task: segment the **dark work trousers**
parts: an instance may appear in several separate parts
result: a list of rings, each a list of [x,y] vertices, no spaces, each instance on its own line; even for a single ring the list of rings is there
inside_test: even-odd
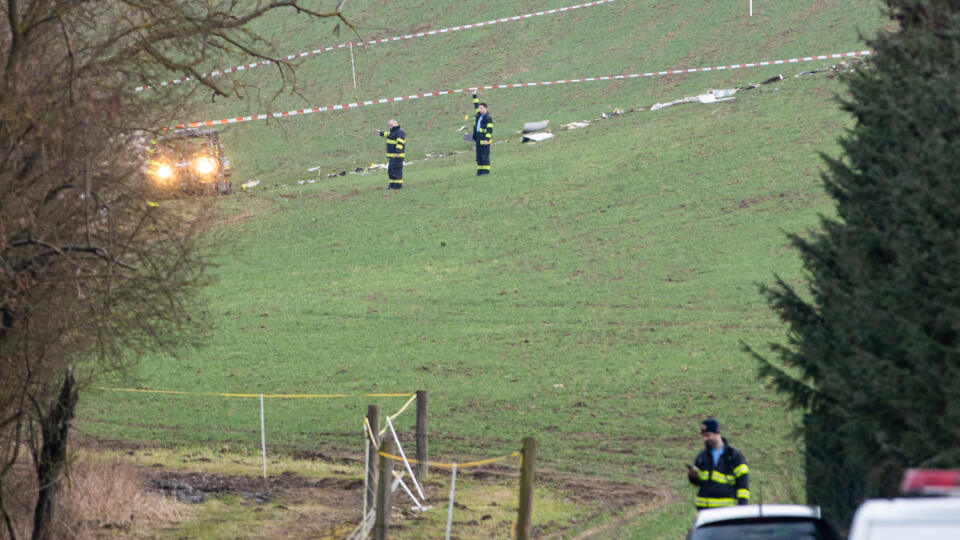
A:
[[[404,158],[400,157],[389,158],[388,167],[388,177],[390,181],[388,188],[391,189],[401,189],[403,184],[402,175],[403,170]]]
[[[481,145],[479,141],[476,144],[476,149],[477,175],[489,174],[491,169],[490,162],[490,144]]]

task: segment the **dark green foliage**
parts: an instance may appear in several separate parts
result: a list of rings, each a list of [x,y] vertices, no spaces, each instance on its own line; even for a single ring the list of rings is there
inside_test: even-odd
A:
[[[780,391],[789,395],[794,406],[810,410],[817,426],[829,436],[836,467],[861,471],[865,497],[895,495],[904,467],[960,467],[960,208],[960,3],[955,0],[887,0],[892,20],[900,27],[869,42],[875,53],[869,66],[847,77],[851,98],[842,104],[856,119],[855,127],[842,139],[843,157],[826,160],[825,186],[837,205],[837,219],[822,219],[822,230],[807,238],[790,237],[802,254],[809,281],[809,295],[796,291],[783,280],[765,290],[772,306],[790,326],[790,338],[787,346],[773,346],[781,362],[776,364],[762,358],[762,377],[772,377]]]

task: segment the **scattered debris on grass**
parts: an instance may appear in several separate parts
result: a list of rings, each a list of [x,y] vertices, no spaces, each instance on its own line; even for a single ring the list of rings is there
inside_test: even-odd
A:
[[[525,123],[522,129],[519,133],[525,134],[545,130],[549,124],[549,120],[544,120],[540,121],[534,122],[529,122]]]
[[[524,135],[521,140],[521,143],[525,143],[529,142],[534,143],[543,141],[554,137],[553,133],[549,131],[534,133],[529,133]]]
[[[602,113],[599,118],[563,124],[561,129],[566,130],[585,128],[597,121],[619,117],[627,113],[642,111],[656,111],[670,106],[689,103],[710,104],[725,101],[734,100],[737,92],[750,90],[766,85],[786,80],[784,75],[780,74],[758,83],[727,89],[711,89],[704,93],[663,103],[655,103],[648,107],[635,107],[625,110],[616,107],[611,111]],[[518,133],[522,134],[521,143],[534,143],[553,138],[554,134],[546,128],[550,120],[525,123],[523,129]],[[835,65],[818,69],[804,71],[793,76],[793,78],[824,72],[831,72],[830,79],[840,73],[852,71],[862,67],[867,62],[862,58],[852,58]],[[349,174],[359,174],[364,175],[371,171],[379,171],[386,170],[387,164],[372,164],[367,167],[357,167],[352,171],[343,171],[327,174],[326,178],[340,177]],[[452,151],[447,153],[427,154],[423,159],[406,161],[404,165],[455,155],[462,152]],[[464,132],[462,138],[465,142],[473,142],[472,133],[466,124],[457,129],[457,133]],[[295,181],[299,185],[316,183],[316,179]],[[308,168],[308,172],[318,171],[321,166]],[[505,140],[498,140],[492,144],[502,144]],[[277,183],[274,187],[285,185]]]
[[[541,121],[524,123],[523,129],[517,133],[522,135],[521,143],[534,143],[546,140],[553,137],[553,133],[547,127],[549,124],[549,120],[543,120]]]
[[[690,97],[687,97],[665,103],[657,103],[651,106],[648,110],[655,111],[670,106],[678,104],[698,102],[704,104],[735,99],[733,94],[737,92],[736,88],[732,89],[718,90],[712,89],[705,93]]]

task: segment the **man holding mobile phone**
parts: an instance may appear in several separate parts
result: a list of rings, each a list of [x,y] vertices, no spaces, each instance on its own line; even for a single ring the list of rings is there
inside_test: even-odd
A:
[[[687,464],[688,479],[691,484],[699,486],[695,504],[698,509],[744,505],[749,504],[749,469],[741,452],[729,445],[728,441],[720,435],[718,421],[712,417],[701,422],[700,431],[705,447],[697,456],[693,465]]]

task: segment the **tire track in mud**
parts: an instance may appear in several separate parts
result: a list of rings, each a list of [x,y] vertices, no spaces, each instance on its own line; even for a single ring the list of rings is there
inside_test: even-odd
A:
[[[652,499],[631,508],[616,516],[611,522],[586,529],[573,538],[573,540],[585,540],[593,538],[601,534],[615,531],[624,526],[635,518],[652,510],[656,510],[662,508],[671,503],[678,501],[680,499],[675,494],[664,489],[657,491]],[[557,538],[562,536],[550,535],[542,537],[546,539]]]

